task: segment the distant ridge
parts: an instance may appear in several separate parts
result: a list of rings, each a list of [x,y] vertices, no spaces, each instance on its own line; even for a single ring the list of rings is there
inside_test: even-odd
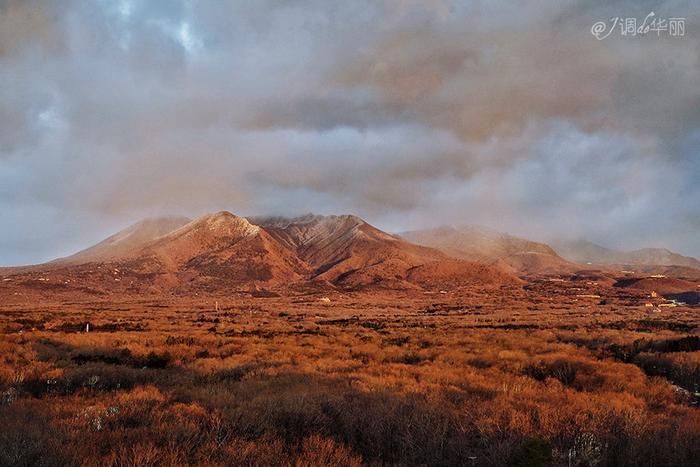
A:
[[[406,232],[399,235],[404,239],[418,244],[436,248],[453,257],[492,264],[517,274],[553,274],[571,272],[578,267],[561,258],[549,245],[517,237],[486,228],[474,226],[456,227],[443,226],[439,228]]]
[[[590,263],[596,265],[618,265],[649,266],[676,266],[700,269],[700,261],[694,257],[684,256],[664,248],[647,248],[630,251],[620,251],[604,247],[586,240],[578,240],[574,241],[557,241],[552,243],[553,247],[560,255],[568,260],[585,264]]]

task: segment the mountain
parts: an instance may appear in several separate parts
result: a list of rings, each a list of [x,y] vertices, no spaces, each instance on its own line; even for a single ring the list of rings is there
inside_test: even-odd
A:
[[[554,249],[563,257],[574,262],[604,265],[653,266],[674,266],[700,269],[700,263],[697,259],[679,254],[663,248],[647,248],[630,251],[619,251],[607,248],[585,240],[559,241],[553,242]]]
[[[422,286],[435,285],[441,282],[444,286],[471,283],[514,283],[513,278],[499,269],[472,262],[454,260],[437,250],[413,244],[399,237],[383,232],[356,216],[320,216],[308,215],[290,219],[276,217],[268,218],[253,218],[252,220],[266,229],[282,243],[296,250],[298,256],[312,268],[313,278],[327,281],[333,284],[348,287],[362,287],[371,285],[396,286],[406,286],[410,284]]]
[[[137,253],[148,244],[156,239],[173,231],[189,223],[191,219],[180,216],[145,219],[111,236],[95,245],[66,258],[61,258],[56,262],[79,263],[114,260],[126,258]]]
[[[416,245],[377,229],[356,216],[305,216],[297,218],[245,218],[223,211],[190,220],[183,218],[150,219],[138,223],[75,255],[42,265],[15,270],[4,277],[2,287],[24,286],[40,291],[53,293],[78,289],[97,294],[129,293],[133,294],[170,292],[181,294],[236,291],[267,292],[274,290],[315,290],[320,287],[353,290],[376,288],[408,289],[457,287],[474,284],[499,286],[520,284],[518,279],[496,267],[452,258],[435,249]]]
[[[137,260],[149,264],[158,271],[170,274],[171,278],[183,279],[202,282],[203,278],[233,285],[249,283],[253,285],[264,284],[273,285],[300,280],[304,275],[306,268],[293,252],[270,236],[264,229],[252,224],[246,219],[224,211],[217,213],[203,216],[151,242],[140,251]]]
[[[621,260],[622,263],[638,265],[671,266],[680,266],[700,269],[700,261],[695,258],[681,255],[664,248],[646,248],[622,253]]]
[[[564,260],[548,245],[520,238],[486,228],[473,226],[459,227],[442,227],[434,229],[407,232],[400,234],[402,238],[414,243],[439,249],[448,255],[457,258],[483,262],[499,266],[516,274],[545,274],[569,272],[575,270],[576,266]]]

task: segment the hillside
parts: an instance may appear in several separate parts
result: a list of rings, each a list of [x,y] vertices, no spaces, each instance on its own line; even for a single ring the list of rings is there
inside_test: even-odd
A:
[[[700,269],[700,261],[693,257],[685,256],[663,248],[647,248],[629,251],[620,251],[612,249],[584,240],[574,241],[556,241],[552,244],[557,253],[567,260],[585,264],[633,266],[673,266]]]
[[[220,212],[201,217],[158,239],[146,246],[135,260],[149,264],[159,272],[168,274],[173,284],[184,281],[204,282],[208,279],[223,282],[229,285],[249,284],[255,286],[260,284],[273,285],[300,280],[304,276],[305,266],[290,250],[273,239],[266,231],[242,218],[227,212]]]
[[[446,227],[401,233],[402,238],[414,243],[438,249],[452,257],[474,261],[479,261],[495,265],[516,274],[554,274],[575,271],[576,266],[564,260],[548,245],[520,238],[481,227],[469,226],[460,228]]]
[[[347,215],[343,216],[305,216],[291,219],[279,218],[258,218],[252,219],[265,228],[281,242],[295,248],[300,258],[312,268],[314,278],[347,287],[356,287],[373,285],[396,286],[437,284],[442,281],[445,286],[473,283],[498,284],[514,282],[513,278],[501,270],[466,261],[457,261],[434,249],[416,245],[377,229],[358,217]]]
[[[23,286],[35,290],[51,290],[55,293],[77,289],[98,294],[131,293],[220,293],[229,291],[288,290],[306,291],[322,288],[349,290],[376,288],[407,289],[434,288],[443,289],[475,284],[494,286],[519,284],[519,280],[501,268],[480,263],[452,258],[435,249],[417,245],[379,230],[356,216],[306,216],[298,218],[243,218],[224,211],[203,216],[188,222],[183,218],[173,218],[144,220],[73,256],[42,265],[10,271],[2,285],[9,287]]]
[[[95,245],[68,257],[55,260],[59,262],[80,264],[80,263],[115,260],[127,258],[137,253],[152,241],[173,231],[189,223],[191,219],[180,216],[171,217],[149,218],[136,223],[102,241]]]

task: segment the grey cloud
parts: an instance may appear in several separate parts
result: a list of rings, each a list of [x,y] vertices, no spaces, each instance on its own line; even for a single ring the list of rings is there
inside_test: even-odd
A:
[[[41,261],[87,244],[140,217],[163,213],[197,214],[224,208],[243,214],[323,212],[354,212],[391,231],[440,224],[480,223],[539,238],[574,235],[638,246],[663,244],[700,256],[696,235],[700,206],[698,148],[700,46],[695,28],[700,8],[692,2],[535,2],[531,3],[391,0],[348,2],[310,1],[218,2],[163,1],[23,2],[0,1],[0,216],[13,226],[0,233],[0,263]],[[643,16],[651,9],[667,16],[687,16],[687,35],[683,38],[592,38],[591,23],[617,15]]]
[[[42,2],[38,0],[1,0],[0,5],[0,59],[19,54],[35,47],[44,48],[53,53],[59,53],[64,45],[64,35],[56,21],[64,2],[60,0],[53,2]]]

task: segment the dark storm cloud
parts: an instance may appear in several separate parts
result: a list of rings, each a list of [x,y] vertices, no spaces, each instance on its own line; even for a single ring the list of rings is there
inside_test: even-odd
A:
[[[313,1],[34,1],[0,0],[0,216],[0,263],[26,263],[68,253],[140,217],[162,213],[198,214],[224,208],[240,214],[322,212],[355,212],[389,230],[442,224],[480,223],[536,237],[585,236],[617,246],[662,245],[700,256],[696,235],[700,215],[699,116],[700,108],[698,6],[693,2],[479,2],[394,0],[343,2]],[[663,17],[687,17],[686,37],[593,38],[591,24],[615,16],[643,17],[652,9]]]

